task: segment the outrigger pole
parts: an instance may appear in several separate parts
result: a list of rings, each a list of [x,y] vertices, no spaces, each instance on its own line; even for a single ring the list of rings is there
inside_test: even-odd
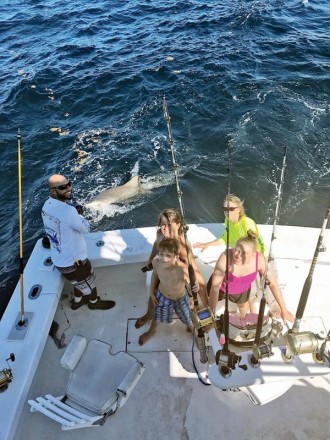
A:
[[[266,344],[260,344],[260,340],[263,322],[264,312],[266,304],[265,293],[266,287],[269,283],[268,279],[268,275],[270,266],[270,261],[273,259],[272,254],[272,245],[275,238],[276,240],[276,230],[279,218],[280,209],[282,201],[284,178],[286,163],[287,151],[287,147],[284,147],[284,152],[282,165],[280,182],[278,190],[274,221],[269,250],[266,267],[266,271],[262,288],[262,297],[260,302],[255,340],[252,349],[253,353],[253,357],[251,361],[256,363],[262,358],[271,356],[271,347]],[[276,330],[277,334],[281,329],[277,326],[275,330]]]
[[[175,176],[177,193],[181,214],[183,221],[183,233],[187,257],[189,278],[191,287],[192,289],[195,284],[196,278],[193,266],[192,267],[191,257],[188,245],[187,235],[188,227],[186,223],[186,219],[184,207],[183,198],[178,171],[178,165],[176,158],[169,114],[165,96],[163,96],[163,110],[168,132],[168,141],[170,146],[172,158],[173,168]],[[197,330],[197,334],[199,342],[200,355],[202,364],[208,361],[206,349],[204,333],[203,327],[208,324],[213,322],[213,315],[211,311],[208,307],[202,310],[199,308],[198,297],[197,293],[192,290],[194,306],[194,310],[192,310],[192,318],[194,325]],[[207,315],[206,319],[203,317]]]
[[[19,325],[25,325],[24,312],[24,283],[23,270],[24,272],[23,265],[23,233],[22,210],[22,160],[21,155],[20,142],[21,138],[20,129],[18,129],[17,137],[18,151],[18,193],[19,203],[18,201],[19,207],[19,230],[20,252],[20,256],[19,260],[20,262],[20,293],[21,315],[21,319]]]

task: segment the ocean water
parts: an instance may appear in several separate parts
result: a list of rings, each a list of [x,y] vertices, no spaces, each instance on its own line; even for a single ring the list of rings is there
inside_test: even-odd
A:
[[[1,157],[0,192],[1,204],[0,227],[0,309],[4,308],[19,277],[19,259],[17,129],[21,129],[24,257],[25,262],[37,239],[44,234],[39,210],[48,195],[46,182],[49,175],[59,172],[66,175],[74,182],[75,202],[84,204],[101,190],[127,182],[132,174],[139,174],[145,192],[127,202],[106,207],[102,212],[87,212],[95,230],[154,225],[159,211],[167,207],[179,207],[161,97],[166,96],[169,109],[187,222],[205,222],[222,221],[221,203],[230,183],[230,190],[244,199],[248,214],[259,223],[273,223],[281,172],[284,146],[288,147],[280,224],[320,227],[329,201],[330,172],[329,51],[330,4],[328,0],[225,0],[221,2],[196,0],[106,0],[60,2],[52,0],[1,1],[0,10],[1,73],[0,94],[0,139]],[[231,175],[228,180],[228,150],[230,154]]]

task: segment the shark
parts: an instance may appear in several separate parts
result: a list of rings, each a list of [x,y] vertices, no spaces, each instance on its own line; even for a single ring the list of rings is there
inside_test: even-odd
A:
[[[85,207],[89,209],[96,210],[108,205],[115,203],[121,203],[129,199],[133,198],[137,196],[142,192],[142,188],[139,180],[139,176],[135,174],[128,182],[124,184],[109,188],[105,190],[100,193],[93,199],[89,202],[85,204]]]

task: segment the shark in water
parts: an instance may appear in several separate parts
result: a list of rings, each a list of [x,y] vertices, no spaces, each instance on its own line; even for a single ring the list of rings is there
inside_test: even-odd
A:
[[[115,203],[119,203],[123,202],[128,199],[135,197],[143,191],[139,180],[139,176],[135,174],[127,183],[104,190],[93,199],[89,202],[85,204],[85,207],[89,209],[96,210],[108,205]]]

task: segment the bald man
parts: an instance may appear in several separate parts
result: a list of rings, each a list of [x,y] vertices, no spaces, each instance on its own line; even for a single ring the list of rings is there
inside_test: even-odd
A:
[[[72,183],[65,177],[56,173],[50,177],[48,181],[50,196],[43,206],[42,211],[42,217],[47,235],[49,238],[51,246],[51,255],[53,263],[61,273],[74,286],[74,293],[73,302],[70,307],[75,310],[86,304],[91,310],[98,309],[110,309],[115,306],[115,301],[106,300],[102,300],[97,296],[96,279],[91,263],[87,257],[87,249],[83,234],[90,232],[90,224],[83,216],[79,214],[77,209],[71,205],[66,203],[72,199]]]

